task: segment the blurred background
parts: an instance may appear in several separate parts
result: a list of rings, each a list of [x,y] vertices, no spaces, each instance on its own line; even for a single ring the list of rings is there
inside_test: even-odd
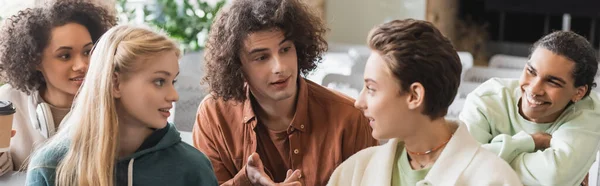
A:
[[[595,0],[369,0],[304,0],[325,22],[330,30],[327,36],[330,47],[317,70],[306,78],[356,98],[361,89],[364,64],[370,52],[366,45],[366,36],[372,27],[390,20],[410,18],[430,21],[440,29],[444,35],[450,39],[458,52],[463,64],[462,80],[459,92],[448,113],[448,118],[456,118],[461,109],[466,95],[481,83],[492,77],[518,78],[527,60],[530,46],[544,35],[557,30],[571,30],[586,37],[597,49],[600,43],[600,26],[597,22],[600,12],[600,1]],[[188,141],[198,105],[207,93],[205,85],[200,85],[200,80],[203,75],[203,49],[210,24],[219,10],[232,0],[91,0],[119,15],[120,23],[145,23],[164,30],[180,42],[185,54],[181,60],[181,72],[177,86],[181,98],[175,105],[171,119],[183,133],[184,139]],[[0,19],[5,19],[22,9],[44,3],[44,0],[0,0]],[[590,185],[597,185],[597,164],[590,171]]]
[[[362,75],[365,62],[370,52],[366,45],[366,37],[370,29],[376,25],[395,19],[411,18],[430,21],[440,29],[444,35],[451,40],[458,52],[463,64],[463,77],[458,95],[448,114],[448,118],[455,118],[462,108],[465,96],[482,82],[492,77],[518,78],[526,61],[531,44],[544,35],[556,30],[571,30],[587,38],[597,49],[600,42],[600,24],[596,23],[600,12],[595,10],[600,4],[598,0],[409,0],[304,0],[325,22],[329,30],[327,37],[330,46],[318,69],[311,74],[307,78],[322,85],[339,91],[353,97],[357,96],[362,86]],[[200,80],[203,75],[203,48],[212,21],[220,9],[232,0],[89,0],[101,5],[118,15],[120,23],[143,23],[165,30],[170,36],[179,41],[185,54],[181,60],[181,73],[177,87],[181,98],[176,104],[171,120],[183,131],[191,131],[197,107],[207,92],[206,87],[200,84]],[[0,19],[5,19],[22,9],[42,4],[45,0],[0,0]]]

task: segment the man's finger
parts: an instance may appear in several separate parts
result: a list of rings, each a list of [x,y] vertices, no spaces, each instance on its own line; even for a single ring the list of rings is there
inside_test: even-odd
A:
[[[260,162],[260,158],[258,154],[256,153],[252,153],[250,157],[249,155],[248,161],[248,165],[255,167],[259,167],[259,164],[262,164],[262,162]]]
[[[292,175],[293,171],[290,169],[289,168],[286,174],[286,179]]]
[[[300,180],[301,176],[301,172],[300,170],[296,170],[290,175],[289,175],[283,183],[292,183]]]

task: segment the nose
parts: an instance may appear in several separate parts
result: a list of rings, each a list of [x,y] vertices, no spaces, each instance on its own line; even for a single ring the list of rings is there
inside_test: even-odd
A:
[[[284,60],[280,55],[276,55],[273,57],[272,72],[274,74],[282,74],[284,70]]]
[[[85,57],[81,55],[74,60],[74,65],[72,66],[72,70],[78,72],[87,72],[88,67],[89,63],[89,58]]]
[[[366,104],[364,100],[364,98],[365,88],[363,88],[354,103],[354,107],[362,111],[366,110],[367,108]]]
[[[170,102],[175,102],[179,100],[179,96],[177,90],[176,91],[175,86],[171,86],[171,87],[168,94],[167,95],[166,100]]]
[[[542,96],[544,95],[544,91],[543,84],[542,80],[537,79],[533,79],[535,80],[530,81],[528,86],[527,87],[529,93],[534,95],[535,96]]]

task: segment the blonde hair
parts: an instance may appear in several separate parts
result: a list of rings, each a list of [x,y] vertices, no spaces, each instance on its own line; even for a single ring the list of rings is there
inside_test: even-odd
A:
[[[117,159],[119,124],[113,92],[115,73],[124,74],[135,72],[136,68],[143,65],[137,64],[141,62],[140,58],[151,56],[163,52],[174,52],[180,57],[180,51],[176,43],[163,34],[155,32],[145,27],[126,25],[119,25],[106,32],[95,46],[92,52],[89,68],[83,84],[74,101],[72,112],[66,119],[58,134],[53,137],[49,143],[39,150],[43,152],[54,151],[50,149],[41,150],[45,148],[65,149],[64,159],[60,160],[56,169],[56,185],[101,186],[114,186],[114,170]]]

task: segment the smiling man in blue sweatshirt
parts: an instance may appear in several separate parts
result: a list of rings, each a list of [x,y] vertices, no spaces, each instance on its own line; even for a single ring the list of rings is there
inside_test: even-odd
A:
[[[595,85],[594,79],[598,66],[595,50],[585,38],[572,32],[558,31],[545,36],[534,44],[529,60],[524,69],[520,80],[498,79],[489,80],[469,94],[459,118],[466,123],[471,134],[487,149],[496,153],[510,164],[525,185],[580,185],[594,161],[600,140],[600,101],[597,93],[591,91]]]

